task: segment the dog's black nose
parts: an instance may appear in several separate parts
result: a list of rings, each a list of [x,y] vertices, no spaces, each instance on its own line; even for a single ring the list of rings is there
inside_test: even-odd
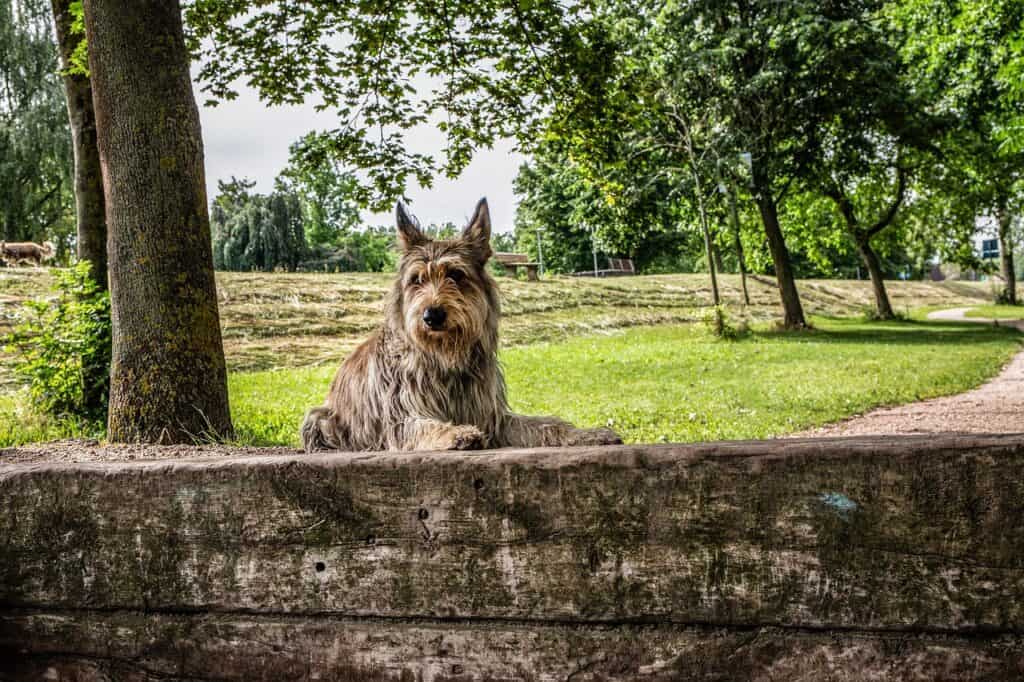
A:
[[[428,328],[435,330],[441,329],[444,325],[447,315],[445,309],[441,307],[431,307],[426,310],[423,315],[423,319]]]

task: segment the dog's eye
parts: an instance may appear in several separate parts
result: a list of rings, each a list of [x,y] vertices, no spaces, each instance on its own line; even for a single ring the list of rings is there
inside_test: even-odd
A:
[[[456,269],[451,269],[446,272],[448,278],[457,283],[461,282],[464,278],[465,274],[462,270]]]
[[[417,286],[422,285],[423,281],[423,277],[422,272],[413,276],[409,279],[408,286]]]

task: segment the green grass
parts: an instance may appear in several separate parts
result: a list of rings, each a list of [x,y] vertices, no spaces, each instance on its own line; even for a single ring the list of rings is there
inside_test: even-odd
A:
[[[523,413],[557,415],[583,426],[610,425],[629,442],[686,441],[771,437],[838,420],[877,406],[902,403],[964,391],[992,377],[1020,347],[1019,334],[1010,330],[933,322],[876,322],[815,318],[815,331],[788,333],[760,330],[737,342],[718,341],[701,325],[637,328],[602,336],[577,337],[566,341],[508,349],[502,353],[512,408]],[[240,442],[255,444],[297,444],[297,427],[305,408],[321,403],[336,367],[326,366],[312,369],[267,371],[232,375],[229,381],[234,419]]]
[[[0,448],[27,443],[49,441],[67,438],[102,438],[104,431],[102,425],[91,424],[80,420],[51,418],[34,412],[26,407],[28,400],[27,391],[21,390],[0,394]]]
[[[508,349],[502,353],[512,408],[523,413],[557,415],[583,426],[610,425],[631,442],[682,441],[771,437],[838,420],[877,406],[902,403],[964,391],[993,376],[1020,347],[1020,335],[1007,329],[939,322],[868,322],[852,319],[814,318],[815,331],[786,333],[757,329],[742,341],[717,341],[703,325],[644,327]],[[259,445],[297,445],[297,428],[305,409],[321,403],[337,365],[230,374],[229,389],[238,442]],[[0,396],[0,445],[70,437],[98,437],[97,428],[79,423],[45,419],[22,411],[23,394]]]
[[[339,353],[349,352],[379,324],[385,300],[394,276],[386,273],[219,273],[217,277],[219,311],[229,372],[245,372],[335,363]],[[707,274],[695,273],[598,279],[548,276],[536,284],[499,277],[502,301],[502,343],[507,346],[526,345],[638,326],[676,325],[702,319],[711,303]],[[893,307],[901,313],[924,306],[949,307],[982,305],[992,300],[990,282],[905,282],[887,282]],[[858,316],[874,304],[870,282],[849,280],[801,280],[797,283],[806,313],[827,316]],[[20,306],[31,298],[47,295],[54,274],[44,269],[3,267],[0,271],[0,336],[14,328]],[[723,273],[718,283],[729,314],[756,322],[779,317],[779,297],[773,278],[754,275],[747,281],[752,304],[742,307],[739,276]],[[0,391],[19,385],[0,346]]]
[[[716,341],[700,326],[685,323],[708,318],[710,301],[705,274],[679,274],[599,280],[561,277],[530,283],[501,279],[503,355],[513,407],[524,412],[559,415],[585,425],[612,423],[629,440],[736,438],[777,434],[841,418],[874,406],[964,390],[995,374],[1016,345],[1004,330],[920,322],[918,310],[984,305],[993,295],[988,284],[963,282],[888,282],[893,305],[917,322],[884,324],[852,320],[872,305],[870,282],[841,280],[804,280],[797,282],[806,311],[815,314],[819,331],[794,335],[760,332],[736,344]],[[321,403],[337,364],[378,324],[392,274],[218,273],[218,289],[233,412],[240,442],[258,444],[295,444],[298,423],[306,408]],[[101,426],[43,418],[26,410],[27,398],[10,368],[13,363],[0,346],[0,446],[68,437],[101,437]],[[729,315],[765,327],[779,315],[777,289],[769,277],[750,278],[752,306],[739,305],[739,279],[725,274],[719,280]],[[11,328],[23,301],[46,294],[52,275],[43,269],[0,269],[0,336]]]
[[[1015,306],[1009,305],[983,305],[971,309],[965,312],[965,317],[974,318],[1001,319],[1011,319],[1013,320],[1024,319],[1024,306],[1020,305]]]

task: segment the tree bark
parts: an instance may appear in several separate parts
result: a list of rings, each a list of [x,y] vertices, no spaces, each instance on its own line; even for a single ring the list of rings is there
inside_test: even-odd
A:
[[[107,245],[107,228],[101,167],[96,135],[96,125],[90,80],[86,75],[69,72],[77,41],[85,37],[73,34],[71,27],[73,19],[70,9],[71,0],[52,0],[52,5],[72,140],[74,163],[74,190],[76,206],[77,246],[77,259],[90,263],[90,277],[102,291],[108,290]],[[108,381],[111,357],[104,353],[83,365],[83,403],[91,414],[105,414],[108,402]]]
[[[750,301],[747,284],[747,273],[745,263],[745,259],[741,237],[735,195],[731,187],[728,191],[729,208],[731,224],[741,280],[742,291],[745,305],[749,305]]]
[[[721,273],[725,271],[724,261],[721,249],[715,237],[713,237],[711,242],[713,259],[714,257],[715,268],[718,273]]]
[[[698,197],[700,217],[703,233],[710,280],[712,291],[712,295],[713,305],[717,307],[721,302],[717,280],[716,263],[713,254],[713,245],[702,201],[699,196],[700,191],[698,188]]]
[[[1013,305],[1017,305],[1015,268],[1011,233],[1012,217],[1007,207],[1007,200],[1004,195],[999,201],[996,212],[1001,260],[1001,268],[1005,283],[1004,296],[1006,303]]]
[[[907,171],[900,166],[897,170],[897,189],[893,200],[877,222],[866,228],[862,228],[851,200],[840,184],[836,183],[824,188],[825,194],[834,201],[845,223],[847,232],[854,242],[869,273],[876,302],[876,318],[886,320],[895,318],[886,290],[880,260],[870,243],[873,238],[893,222],[902,203],[906,191]]]
[[[784,315],[783,326],[788,329],[803,329],[807,326],[798,292],[796,287],[789,254],[778,220],[777,207],[768,182],[755,163],[753,169],[753,176],[756,199],[772,257]]]
[[[71,32],[72,16],[70,10],[71,0],[52,0],[57,41],[59,50],[71,132],[74,158],[74,181],[77,227],[77,258],[91,262],[91,276],[104,291],[108,286],[107,263],[107,228],[101,168],[96,136],[96,125],[91,84],[87,75],[68,73],[78,37]]]
[[[112,441],[185,442],[232,434],[214,276],[200,124],[192,89],[179,0],[85,0],[86,24],[99,150],[106,197],[113,333],[113,355],[107,437]]]
[[[721,331],[723,324],[722,312],[720,308],[721,300],[717,280],[716,265],[713,253],[713,248],[707,216],[703,198],[703,187],[701,181],[689,125],[680,119],[685,143],[690,163],[690,167],[693,178],[699,216],[705,244],[705,249],[712,291],[712,298],[715,309],[716,330]]]
[[[893,319],[895,315],[890,302],[884,282],[883,274],[879,257],[870,244],[869,238],[855,237],[859,253],[869,273],[876,304],[876,314],[879,319]]]

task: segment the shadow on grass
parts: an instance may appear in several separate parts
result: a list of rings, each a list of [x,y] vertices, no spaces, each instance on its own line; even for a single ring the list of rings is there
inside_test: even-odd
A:
[[[811,340],[824,343],[835,343],[921,345],[980,343],[988,342],[998,338],[1019,337],[1020,343],[1024,344],[1024,335],[1011,327],[949,321],[928,320],[868,321],[847,318],[818,316],[822,320],[831,322],[840,328],[815,328],[800,331],[782,330],[754,330],[750,336],[765,339]],[[848,325],[856,325],[856,328],[841,328]]]

